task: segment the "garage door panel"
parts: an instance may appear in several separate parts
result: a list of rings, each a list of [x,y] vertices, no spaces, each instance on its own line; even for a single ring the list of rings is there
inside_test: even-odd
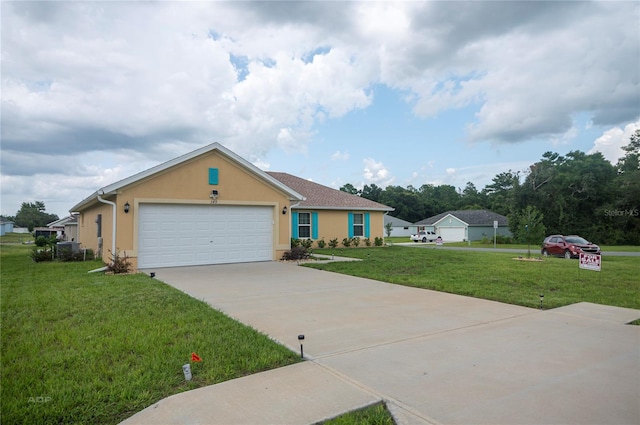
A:
[[[273,255],[272,207],[214,205],[195,205],[141,204],[139,209],[138,260],[140,268],[188,265],[217,264],[236,262],[265,261],[271,260]]]

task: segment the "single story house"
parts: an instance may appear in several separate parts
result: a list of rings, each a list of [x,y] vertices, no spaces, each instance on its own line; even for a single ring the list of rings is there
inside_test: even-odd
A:
[[[127,255],[135,269],[277,260],[290,248],[292,238],[324,239],[328,241],[335,238],[356,237],[368,238],[384,237],[383,217],[390,207],[284,173],[265,172],[218,143],[214,143],[102,188],[72,207],[71,214],[77,213],[78,240],[83,248],[93,249],[107,264],[115,251]]]
[[[415,223],[419,230],[428,230],[433,231],[446,242],[472,241],[481,240],[485,237],[492,239],[494,234],[494,226],[497,235],[511,236],[508,226],[507,217],[501,215],[487,210],[460,210],[456,211],[448,211],[428,218]]]
[[[14,229],[14,223],[3,218],[1,218],[0,221],[0,236],[2,236],[8,233],[12,233]]]
[[[407,237],[417,233],[417,226],[414,224],[404,220],[389,215],[385,215],[384,217],[385,233],[386,236],[386,227],[389,223],[391,227],[391,232],[390,236],[395,237]]]
[[[48,229],[55,229],[59,240],[69,241],[77,241],[78,236],[77,221],[77,214],[74,214],[52,222],[47,224]]]

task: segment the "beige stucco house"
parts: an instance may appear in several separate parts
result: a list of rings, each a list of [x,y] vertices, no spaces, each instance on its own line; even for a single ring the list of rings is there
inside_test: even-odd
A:
[[[110,263],[112,252],[126,253],[135,268],[163,267],[278,260],[290,247],[291,238],[329,239],[350,237],[375,238],[384,236],[383,215],[393,208],[283,173],[264,172],[218,143],[214,143],[102,188],[73,207],[70,211],[78,214],[78,241],[83,247],[92,249],[99,253],[105,263]]]

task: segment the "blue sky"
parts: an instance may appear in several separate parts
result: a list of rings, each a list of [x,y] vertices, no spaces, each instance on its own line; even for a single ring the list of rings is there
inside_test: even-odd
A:
[[[69,208],[99,188],[216,141],[265,170],[287,172],[336,188],[348,183],[360,188],[365,184],[411,186],[449,184],[462,189],[471,180],[480,191],[498,173],[511,170],[523,173],[546,152],[598,151],[615,164],[633,131],[640,127],[640,2],[481,2],[224,2],[1,2],[2,95],[0,177],[2,215],[14,215],[24,201],[44,200],[48,211],[64,217]]]

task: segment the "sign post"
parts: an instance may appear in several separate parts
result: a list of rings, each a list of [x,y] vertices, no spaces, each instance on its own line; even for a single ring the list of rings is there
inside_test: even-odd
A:
[[[496,247],[496,233],[498,226],[498,221],[496,220],[493,221],[494,235],[494,250]]]
[[[596,271],[601,271],[601,254],[590,254],[581,252],[579,258],[579,268],[584,269]]]

